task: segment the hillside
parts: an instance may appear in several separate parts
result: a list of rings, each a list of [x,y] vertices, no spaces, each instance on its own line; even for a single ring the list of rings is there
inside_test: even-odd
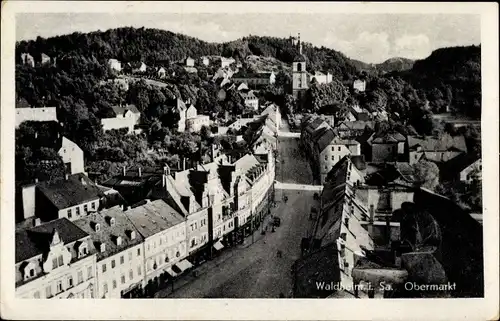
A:
[[[291,72],[291,67],[283,62],[275,58],[271,57],[265,57],[253,55],[246,56],[245,64],[250,70],[254,70],[258,72],[269,72],[274,71],[275,73],[281,70],[288,72]]]
[[[382,63],[378,64],[375,65],[375,69],[380,73],[387,73],[395,71],[403,71],[411,69],[413,67],[414,61],[410,59],[405,58],[395,57],[396,58],[391,58],[387,60]]]
[[[466,46],[464,47],[454,47],[437,49],[426,59],[416,61],[410,70],[405,71],[393,74],[400,76],[407,81],[412,84],[414,88],[422,90],[427,93],[426,97],[430,102],[434,101],[437,108],[449,105],[453,111],[478,119],[481,114],[481,46]]]

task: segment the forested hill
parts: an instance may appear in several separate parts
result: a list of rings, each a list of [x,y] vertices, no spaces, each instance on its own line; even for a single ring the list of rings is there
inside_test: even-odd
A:
[[[373,75],[381,75],[392,72],[403,71],[411,69],[413,65],[414,61],[410,59],[397,57],[395,58],[391,58],[381,63],[375,64],[371,64],[367,63],[357,60],[351,59],[351,62],[355,65],[357,69],[361,70]]]
[[[450,104],[451,108],[460,113],[466,114],[475,118],[479,118],[481,114],[481,46],[471,46],[443,48],[433,51],[431,55],[425,59],[416,61],[410,70],[392,74],[401,77],[413,85],[414,88],[419,89],[425,92],[428,100],[441,101],[445,104]]]
[[[251,36],[222,44],[206,42],[195,38],[158,29],[134,28],[129,27],[86,33],[74,33],[46,39],[39,37],[35,40],[17,42],[16,48],[16,57],[20,60],[20,53],[29,52],[35,59],[44,53],[52,57],[60,57],[66,54],[88,57],[94,57],[101,62],[110,58],[115,58],[121,61],[143,61],[149,64],[159,61],[177,61],[187,57],[198,58],[205,55],[221,55],[227,57],[232,57],[242,60],[251,55],[273,57],[285,63],[291,63],[297,52],[288,39],[284,38]],[[335,76],[341,79],[351,79],[358,74],[358,68],[345,56],[341,53],[325,47],[314,47],[308,43],[304,43],[303,51],[308,61],[308,70],[319,70],[330,71]]]

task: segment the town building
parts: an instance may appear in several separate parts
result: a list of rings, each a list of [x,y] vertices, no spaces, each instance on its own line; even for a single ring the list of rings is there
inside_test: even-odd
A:
[[[97,211],[105,200],[105,196],[94,182],[93,182],[83,173],[72,175],[66,175],[65,179],[36,183],[23,186],[21,192],[21,206],[24,219],[35,218],[39,218],[43,221],[46,222],[60,218],[66,218],[70,220],[75,220],[92,212]]]
[[[147,70],[147,65],[143,62],[140,61],[136,62],[130,62],[126,63],[123,69],[124,72],[130,74],[145,73]]]
[[[338,124],[335,128],[341,138],[353,138],[362,136],[366,130],[373,131],[375,126],[375,122],[371,121],[343,121]]]
[[[89,234],[92,241],[96,249],[96,265],[98,286],[96,290],[96,298],[112,298],[141,297],[144,286],[144,239],[132,222],[123,211],[120,205],[112,208],[98,212],[92,213],[79,219],[74,222],[79,228]]]
[[[199,132],[203,126],[210,126],[210,117],[207,115],[198,115],[196,107],[192,104],[191,104],[189,100],[185,103],[180,99],[176,98],[175,107],[180,116],[178,122],[177,130],[180,132],[188,131],[191,132]]]
[[[116,59],[109,59],[108,61],[108,65],[110,69],[115,71],[120,72],[122,71],[122,66],[121,62]]]
[[[193,58],[189,57],[187,57],[183,62],[186,67],[194,67],[195,61]]]
[[[240,92],[240,96],[243,98],[245,106],[252,109],[253,110],[258,110],[259,106],[259,101],[252,90],[241,90]]]
[[[15,125],[17,129],[20,124],[26,121],[30,121],[45,122],[53,121],[58,122],[57,111],[57,107],[41,107],[37,108],[29,107],[24,108],[15,108],[16,115],[15,118]]]
[[[408,136],[409,162],[411,164],[417,163],[422,159],[434,162],[439,164],[440,163],[446,162],[454,158],[463,153],[467,153],[467,149],[465,139],[463,135],[455,136],[451,136],[446,134],[441,137],[430,137]]]
[[[443,163],[440,167],[440,178],[442,181],[457,182],[471,183],[475,180],[478,181],[482,180],[482,163],[481,158],[468,153],[463,153],[454,158],[453,158],[448,161]]]
[[[263,87],[274,84],[276,80],[276,75],[272,72],[251,73],[251,72],[240,71],[232,75],[231,79],[235,82],[242,82],[246,83],[249,87],[254,88],[258,88]]]
[[[40,64],[43,65],[50,64],[52,59],[51,58],[51,57],[44,53],[42,53],[40,57]]]
[[[165,78],[166,76],[166,72],[165,68],[161,67],[160,66],[157,70],[157,77],[161,79]]]
[[[96,298],[97,289],[96,268],[96,251],[89,234],[85,232],[66,218],[60,218],[44,224],[40,224],[39,220],[35,220],[35,226],[29,227],[23,224],[16,227],[15,240],[15,277],[16,297],[32,299],[67,298]]]
[[[366,141],[371,147],[371,162],[375,163],[405,161],[406,157],[405,150],[406,141],[406,137],[398,132],[388,132],[384,133],[375,133]]]
[[[84,166],[84,154],[82,149],[75,143],[67,138],[63,136],[60,149],[58,151],[59,157],[60,155],[66,167],[66,174],[71,174],[69,175],[80,173],[85,173]]]
[[[278,105],[273,104],[269,104],[269,105],[265,107],[263,111],[259,114],[262,116],[267,115],[270,120],[275,124],[276,128],[276,133],[279,133],[279,129],[281,128],[282,124],[282,119],[281,112]]]
[[[370,121],[372,117],[372,116],[367,110],[363,109],[358,105],[354,105],[350,106],[347,114],[344,120],[349,122],[356,121]]]
[[[210,61],[208,57],[204,56],[205,57],[201,57],[200,60],[201,64],[205,66],[209,66],[210,65]]]
[[[310,83],[315,79],[318,84],[328,84],[332,82],[333,80],[333,76],[330,72],[326,72],[326,74],[320,71],[316,71],[313,73],[309,74],[309,83]]]
[[[340,138],[334,131],[333,129],[327,129],[323,130],[320,130],[320,134],[313,138],[314,144],[314,149],[313,156],[314,162],[319,168],[319,177],[322,184],[326,181],[327,176],[335,164],[348,155],[352,155],[354,156],[361,155],[360,143],[354,140],[344,139]]]
[[[118,129],[126,128],[129,134],[138,132],[140,131],[135,129],[139,123],[141,116],[140,112],[135,105],[128,105],[124,106],[112,106],[112,110],[115,116],[111,118],[105,118],[101,119],[101,123],[104,131]]]
[[[192,266],[190,262],[185,259],[187,255],[186,220],[178,211],[166,203],[162,200],[146,200],[144,204],[130,209],[125,212],[127,216],[144,239],[142,254],[145,268],[145,292],[146,296],[151,296],[160,288],[164,287],[168,281]]]
[[[353,83],[353,88],[358,91],[363,92],[366,90],[366,81],[364,80],[356,79]]]
[[[36,66],[35,65],[35,62],[33,56],[28,53],[22,53],[21,56],[21,60],[22,64],[31,66],[32,67]]]

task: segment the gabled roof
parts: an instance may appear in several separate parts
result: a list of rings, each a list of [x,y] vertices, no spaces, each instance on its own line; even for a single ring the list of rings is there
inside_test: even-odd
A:
[[[257,99],[257,98],[254,93],[254,92],[250,90],[251,91],[243,92],[245,91],[240,91],[240,94],[244,100],[252,100]]]
[[[457,174],[461,172],[465,169],[479,160],[481,159],[473,154],[463,153],[451,159],[443,164],[440,168],[441,171],[446,172],[446,174]]]
[[[317,128],[324,124],[328,126],[329,128],[329,126],[326,121],[318,117],[319,118],[316,118],[305,127],[305,131],[309,134],[311,135]]]
[[[447,151],[455,149],[456,150],[466,152],[467,150],[465,139],[463,135],[456,136],[445,135],[439,138],[432,137],[428,137],[408,136],[408,144],[410,150],[416,150],[420,146],[423,151]]]
[[[374,138],[372,142],[375,143],[390,143],[405,142],[406,140],[405,136],[404,136],[398,132],[393,131],[395,132],[391,132],[379,133],[380,134],[375,133],[373,137]]]
[[[316,143],[318,147],[318,149],[321,153],[327,146],[329,146],[332,141],[336,136],[335,132],[330,128],[329,129],[323,132],[323,133],[318,139]]]
[[[92,213],[74,222],[77,226],[90,235],[98,252],[97,257],[98,261],[107,257],[109,257],[128,248],[143,242],[143,238],[124,212],[118,205],[114,207],[100,212]],[[105,244],[105,251],[101,252],[99,248],[100,244]],[[116,238],[121,237],[122,241],[121,245],[117,245]],[[136,234],[134,239],[131,239],[131,233],[133,230]],[[96,232],[96,224],[99,224],[100,229]],[[111,225],[110,218],[113,218],[115,223]]]
[[[89,179],[86,175],[80,173],[78,174],[70,175],[67,180],[59,180],[52,182],[43,182],[38,184],[37,187],[54,206],[59,209],[63,209],[98,199],[104,195],[96,184]]]
[[[130,105],[122,106],[111,106],[112,109],[116,116],[125,114],[125,112],[130,111],[135,114],[140,114],[140,112],[135,105],[131,104]]]
[[[162,200],[155,200],[129,210],[125,212],[136,228],[144,238],[147,238],[184,222],[184,218],[173,208],[164,201]]]
[[[84,231],[72,222],[65,218],[60,218],[38,226],[30,228],[16,230],[15,239],[15,253],[16,263],[23,261],[38,255],[46,253],[49,249],[54,231],[57,231],[60,239],[65,245],[79,240],[88,236],[89,234]]]
[[[373,129],[374,127],[374,122],[372,121],[346,121],[339,124],[339,128],[343,125],[352,130],[364,130],[366,127],[367,126]]]

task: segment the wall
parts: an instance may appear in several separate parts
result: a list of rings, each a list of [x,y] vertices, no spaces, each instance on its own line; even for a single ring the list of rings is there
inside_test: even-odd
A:
[[[35,215],[35,201],[36,189],[36,185],[32,184],[34,185],[23,186],[22,189],[22,195],[23,211],[24,219],[26,219]]]
[[[189,118],[186,120],[186,124],[185,128],[189,131],[192,132],[196,132],[200,131],[203,126],[209,126],[210,122],[209,116],[200,115],[194,118]]]
[[[70,163],[71,169],[71,174],[82,173],[84,172],[84,154],[80,147],[65,137],[63,137],[62,142],[62,146],[58,153],[61,157],[64,163]]]
[[[104,118],[100,120],[104,131],[113,129],[128,128],[129,134],[133,131],[135,124],[134,118]]]
[[[397,159],[397,144],[378,144],[372,143],[372,162],[377,162],[396,161]]]
[[[130,287],[131,285],[140,283],[144,287],[144,258],[143,254],[144,248],[144,243],[141,243],[117,253],[102,260],[97,263],[98,292],[98,298],[121,298],[121,291]],[[125,283],[121,283],[121,275],[125,276]],[[112,268],[112,260],[115,264],[116,267]],[[124,263],[121,263],[121,257],[123,257]],[[130,277],[130,271],[132,271],[132,280]],[[106,266],[106,272],[103,271],[104,267],[102,266]]]
[[[67,298],[71,293],[77,298],[95,298],[96,290],[96,255],[92,254],[73,263],[65,262],[65,265],[59,267],[40,277],[34,279],[16,288],[16,298],[34,298],[35,292],[39,292],[40,298],[46,298],[46,288],[51,287],[51,298]],[[57,284],[60,280],[64,291],[57,293]],[[83,278],[82,283],[78,284],[78,272],[81,271]],[[71,277],[73,281],[73,286],[69,286],[68,279]],[[73,246],[72,244],[67,244],[68,247]],[[91,284],[93,289],[88,289]],[[87,241],[91,240],[88,237]]]
[[[350,150],[345,145],[333,144],[327,146],[321,153],[318,158],[319,162],[321,177],[321,185],[325,182],[327,175],[335,164],[345,156],[351,154]]]
[[[208,243],[208,212],[206,208],[196,212],[188,215],[186,224],[187,236],[186,240],[189,256],[204,245]],[[196,245],[192,247],[192,242],[194,240],[196,241]],[[206,224],[202,225],[202,220],[205,220]]]
[[[23,121],[58,121],[56,107],[45,107],[41,108],[15,108],[16,114],[15,123],[16,129]]]
[[[90,211],[99,209],[100,205],[100,201],[99,197],[89,201],[72,207],[70,207],[63,209],[58,210],[58,218],[66,218],[72,221],[76,220],[80,218],[85,215],[85,204],[87,207],[87,211],[91,212]],[[68,211],[71,210],[71,217],[69,217]],[[79,209],[79,214],[78,216],[76,212],[77,208]]]

